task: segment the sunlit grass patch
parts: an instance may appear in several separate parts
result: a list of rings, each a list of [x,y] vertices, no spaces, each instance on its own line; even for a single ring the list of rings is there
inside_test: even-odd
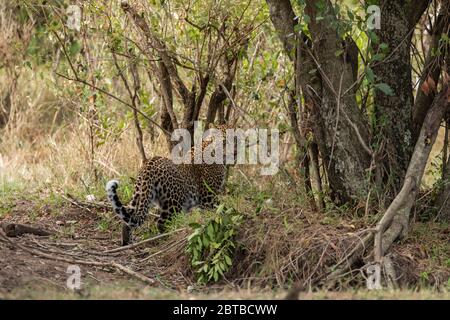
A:
[[[2,218],[11,212],[11,209],[15,207],[15,204],[18,199],[22,198],[26,189],[24,185],[20,183],[16,182],[7,181],[3,179],[0,179],[0,218]]]

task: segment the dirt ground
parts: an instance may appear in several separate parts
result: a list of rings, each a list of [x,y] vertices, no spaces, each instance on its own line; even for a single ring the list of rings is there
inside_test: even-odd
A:
[[[117,247],[119,238],[117,233],[108,230],[102,231],[98,229],[99,216],[91,210],[82,209],[74,206],[67,206],[58,208],[44,207],[44,213],[30,220],[30,213],[40,209],[35,207],[33,203],[28,201],[17,201],[10,214],[2,220],[11,223],[27,224],[56,233],[58,235],[42,237],[31,235],[26,235],[19,238],[3,238],[0,242],[0,295],[9,293],[19,288],[51,288],[65,291],[67,279],[70,275],[67,271],[70,262],[56,260],[60,258],[91,260],[87,251],[100,252]],[[91,285],[109,283],[118,280],[127,280],[131,278],[106,267],[99,267],[88,265],[82,265],[82,280],[86,286]],[[32,253],[35,252],[56,257],[52,259]],[[52,210],[63,211],[53,215]]]
[[[282,290],[234,287],[229,284],[205,287],[199,287],[183,273],[175,274],[168,272],[167,265],[177,262],[158,261],[158,255],[165,250],[182,250],[184,244],[177,239],[186,237],[178,237],[173,240],[169,237],[155,240],[141,246],[125,250],[120,249],[120,223],[111,217],[107,208],[71,202],[69,198],[67,202],[55,204],[44,204],[27,200],[17,200],[11,203],[8,212],[2,216],[0,222],[26,224],[55,233],[50,236],[25,235],[20,237],[8,237],[0,230],[0,298],[41,299],[88,299],[92,298],[107,299],[205,299],[223,298],[228,299],[274,299],[283,298],[287,292]],[[359,291],[335,293],[326,292],[304,293],[299,297],[306,299],[324,298],[331,299],[388,298],[425,298],[450,299],[448,292],[386,292],[382,295],[378,292]],[[68,288],[67,282],[71,274],[67,269],[74,264],[80,267],[81,283],[80,289],[74,291]],[[188,230],[179,230],[178,232],[188,234]]]

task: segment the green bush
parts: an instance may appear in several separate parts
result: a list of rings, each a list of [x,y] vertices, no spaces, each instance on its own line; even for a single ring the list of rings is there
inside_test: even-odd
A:
[[[217,282],[232,265],[232,259],[235,247],[234,239],[237,229],[243,220],[243,216],[239,214],[232,208],[226,209],[222,205],[217,208],[217,217],[208,220],[203,226],[197,223],[189,224],[195,230],[188,238],[187,252],[190,256],[190,262],[192,266],[196,271],[198,283],[205,284],[211,281]]]

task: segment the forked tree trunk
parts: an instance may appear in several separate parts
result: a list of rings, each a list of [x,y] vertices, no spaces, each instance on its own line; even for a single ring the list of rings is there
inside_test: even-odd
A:
[[[176,129],[181,128],[189,130],[193,140],[194,124],[199,118],[202,106],[207,95],[211,80],[216,80],[215,87],[210,100],[207,112],[207,123],[214,121],[218,112],[222,122],[224,121],[223,104],[227,97],[222,90],[223,86],[230,91],[233,85],[239,60],[241,56],[241,51],[236,49],[246,48],[249,40],[250,34],[245,30],[248,26],[235,30],[236,34],[243,33],[238,43],[234,42],[234,48],[227,42],[231,39],[224,40],[223,46],[228,45],[227,50],[217,50],[216,54],[221,54],[216,57],[208,55],[208,68],[195,66],[195,73],[190,82],[190,88],[188,88],[189,82],[184,80],[179,72],[180,64],[176,53],[169,50],[164,38],[152,30],[137,5],[130,3],[126,0],[121,0],[121,9],[127,14],[143,38],[143,47],[149,61],[153,61],[156,55],[159,61],[152,64],[152,70],[156,76],[160,85],[163,104],[161,115],[161,126],[165,131],[167,143],[170,150],[174,143],[171,139],[171,133]],[[183,107],[183,114],[177,118],[177,114],[174,110],[174,97],[176,97]],[[218,75],[220,69],[219,64],[222,68],[223,77]],[[222,28],[226,29],[225,20]]]

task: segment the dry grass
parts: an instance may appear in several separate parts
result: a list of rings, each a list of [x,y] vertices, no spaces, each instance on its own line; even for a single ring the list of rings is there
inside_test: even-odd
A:
[[[95,139],[96,146],[92,154],[89,123],[86,119],[86,114],[80,111],[83,106],[83,100],[74,97],[72,92],[61,91],[52,85],[52,79],[41,79],[36,75],[40,72],[31,73],[27,72],[21,76],[15,100],[16,110],[13,115],[13,121],[3,130],[0,139],[0,182],[20,184],[30,187],[52,187],[61,189],[82,190],[89,192],[96,188],[98,183],[111,177],[120,178],[134,175],[140,165],[139,153],[135,145],[135,139],[133,127],[128,125],[123,128],[103,128],[94,123],[94,127],[97,131]],[[147,155],[152,155],[168,153],[161,134],[154,144],[147,143]],[[149,142],[148,133],[145,137]]]
[[[332,267],[343,260],[355,246],[361,242],[364,232],[359,231],[365,222],[361,219],[330,217],[324,214],[311,212],[297,207],[276,213],[264,210],[257,215],[246,212],[245,222],[239,230],[237,239],[238,249],[235,254],[232,268],[226,275],[226,280],[219,282],[218,286],[245,288],[279,288],[286,289],[296,282],[304,283],[306,288],[315,289],[326,283],[322,281],[333,271]],[[448,227],[436,224],[424,223],[416,223],[411,231],[410,237],[402,243],[395,244],[392,250],[392,258],[398,277],[398,287],[405,289],[431,289],[439,291],[450,289],[450,247],[448,243]],[[195,285],[195,278],[184,250],[185,246],[184,240],[187,234],[182,233],[172,237],[153,251],[168,248],[173,248],[160,255],[153,265],[163,270],[162,275],[167,276],[170,283],[175,283],[179,286]],[[365,272],[365,265],[373,260],[370,252],[353,269],[339,278],[333,290],[346,291],[352,288],[362,288],[366,287]]]

